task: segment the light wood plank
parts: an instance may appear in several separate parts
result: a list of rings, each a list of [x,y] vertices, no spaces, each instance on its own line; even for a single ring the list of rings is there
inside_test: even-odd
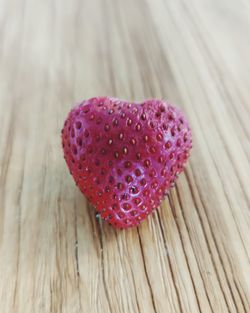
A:
[[[119,312],[160,312],[201,313],[250,312],[250,225],[249,202],[250,108],[249,104],[250,92],[250,40],[250,4],[244,0],[175,0],[123,0],[62,1],[0,0],[0,265],[0,312],[36,313]],[[193,130],[194,146],[189,164],[159,209],[138,228],[119,232],[96,219],[94,211],[74,185],[62,157],[60,132],[65,116],[75,102],[97,95],[110,95],[126,99],[165,98],[179,105],[187,114]]]

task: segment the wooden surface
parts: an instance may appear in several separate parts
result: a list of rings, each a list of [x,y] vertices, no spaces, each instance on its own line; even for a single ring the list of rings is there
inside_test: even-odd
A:
[[[0,237],[0,313],[71,313],[84,312],[197,313],[250,312],[250,192],[249,187],[250,125],[250,60],[250,3],[245,0],[95,0],[88,1],[43,0],[0,0]],[[193,129],[194,146],[189,164],[161,208],[138,228],[125,231],[116,231],[95,219],[95,214],[75,185],[67,170],[61,151],[60,132],[66,114],[75,102],[95,95],[109,95],[134,100],[156,97],[168,99],[177,104],[186,112]]]

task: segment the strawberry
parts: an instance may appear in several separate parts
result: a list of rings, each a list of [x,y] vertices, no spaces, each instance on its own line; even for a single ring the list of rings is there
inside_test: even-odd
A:
[[[81,191],[94,206],[102,218],[107,221],[116,228],[127,228],[138,224],[147,217],[150,212],[157,207],[164,196],[173,185],[178,175],[187,161],[192,144],[191,132],[187,120],[179,109],[162,100],[147,100],[140,104],[107,97],[99,97],[84,101],[70,112],[65,122],[62,132],[62,143],[66,162],[73,177]]]

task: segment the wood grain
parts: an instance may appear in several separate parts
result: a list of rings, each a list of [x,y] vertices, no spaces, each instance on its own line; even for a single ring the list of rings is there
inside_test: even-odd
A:
[[[250,60],[250,6],[247,0],[125,0],[42,0],[0,0],[0,247],[0,313],[39,313],[75,313],[80,312],[201,313],[250,312],[250,181],[249,177],[250,135]],[[109,95],[138,101],[145,98],[164,98],[178,104],[186,112],[193,129],[194,146],[189,164],[160,208],[138,228],[118,232],[96,219],[93,210],[74,185],[62,157],[60,132],[65,116],[75,102],[97,95]]]

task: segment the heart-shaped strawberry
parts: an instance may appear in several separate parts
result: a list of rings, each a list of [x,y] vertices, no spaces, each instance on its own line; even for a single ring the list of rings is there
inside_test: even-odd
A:
[[[166,193],[174,183],[188,157],[192,144],[191,132],[187,121],[182,112],[165,101],[157,100],[147,100],[140,104],[107,97],[99,97],[84,101],[73,109],[66,120],[62,132],[62,141],[65,159],[71,173],[80,189],[104,219],[117,228],[127,228],[139,224],[153,209],[157,207]]]

